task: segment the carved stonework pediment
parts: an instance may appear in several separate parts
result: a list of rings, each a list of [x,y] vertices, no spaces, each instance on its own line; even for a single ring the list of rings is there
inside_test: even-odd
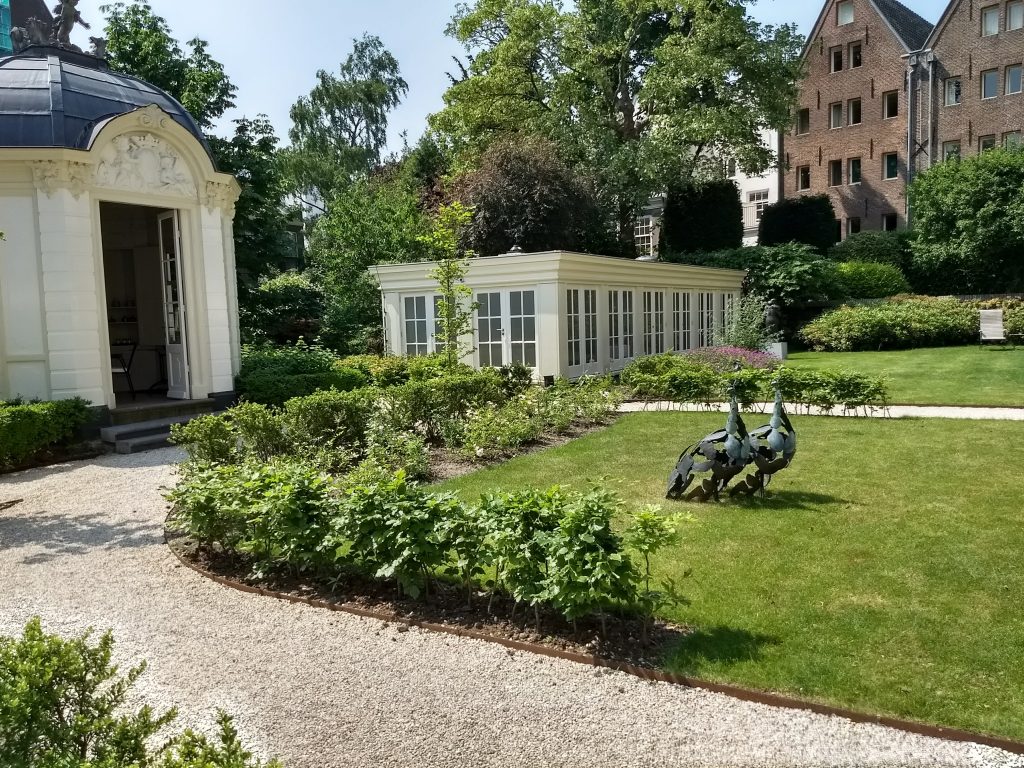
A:
[[[177,151],[165,141],[149,133],[118,135],[101,153],[96,178],[97,186],[123,190],[184,197],[196,199],[198,192],[186,162]]]

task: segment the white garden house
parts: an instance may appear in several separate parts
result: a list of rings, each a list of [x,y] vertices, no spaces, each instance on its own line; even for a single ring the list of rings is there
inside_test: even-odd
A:
[[[15,397],[55,399],[79,396],[112,410],[146,391],[149,398],[230,400],[239,358],[239,340],[232,224],[239,187],[232,176],[217,172],[201,131],[181,105],[165,93],[137,79],[109,72],[101,58],[48,46],[37,46],[0,60],[0,230],[7,236],[0,244],[0,399]]]
[[[472,289],[476,306],[472,358],[465,361],[477,367],[498,366],[511,362],[533,367],[537,380],[617,372],[636,357],[670,351],[683,351],[712,344],[715,330],[723,326],[732,301],[739,296],[745,273],[741,271],[624,259],[561,251],[516,253],[470,260],[466,282]],[[430,277],[433,263],[378,264],[370,270],[380,284],[387,351],[400,355],[423,355],[438,351],[441,340],[436,282]]]

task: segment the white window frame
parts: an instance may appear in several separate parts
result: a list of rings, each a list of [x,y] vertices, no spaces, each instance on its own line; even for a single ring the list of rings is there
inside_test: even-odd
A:
[[[942,160],[943,162],[955,159],[959,160],[962,156],[962,142],[958,139],[956,140],[947,141],[942,143]]]
[[[714,340],[715,308],[714,292],[698,292],[697,325],[697,344],[698,348],[713,346]]]
[[[432,353],[432,339],[433,335],[430,331],[432,317],[428,313],[427,306],[428,294],[409,294],[401,296],[402,320],[402,348],[406,356],[425,356]],[[410,305],[412,309],[412,317],[410,317]]]
[[[769,202],[770,191],[767,188],[762,190],[756,190],[748,192],[747,199],[748,204],[754,205],[755,215],[755,219],[759,221],[762,217],[763,213]]]
[[[944,106],[956,106],[962,104],[962,80],[961,76],[955,76],[944,79]],[[951,101],[951,95],[953,98]]]
[[[897,180],[899,177],[898,152],[887,152],[882,154],[882,176],[883,180]],[[894,175],[890,176],[888,175],[888,165],[887,158],[893,155],[896,159],[896,170]]]
[[[840,0],[836,5],[836,22],[837,26],[845,26],[854,22],[855,20],[854,6],[852,0]]]
[[[981,100],[991,100],[997,98],[999,94],[999,70],[996,68],[981,71],[979,77]],[[994,76],[993,88],[990,95],[986,96],[986,76]]]
[[[830,130],[835,130],[843,127],[843,106],[842,102],[834,102],[829,104],[829,126]]]
[[[1021,64],[1015,64],[1006,66],[1004,77],[1004,95],[1011,95],[1020,94],[1024,88],[1024,71]],[[1011,84],[1011,71],[1016,70],[1017,90],[1010,90]]]
[[[982,7],[979,14],[981,27],[981,36],[984,37],[996,36],[999,32],[999,4]],[[987,21],[994,19],[994,23],[987,25]]]
[[[600,355],[600,335],[598,315],[598,291],[597,287],[570,286],[565,289],[566,304],[565,309],[566,331],[566,369],[571,377],[600,372]]]
[[[1024,29],[1024,0],[1012,0],[1006,4],[1006,32]]]
[[[811,172],[809,164],[796,167],[796,187],[797,191],[808,191],[811,187]],[[805,169],[807,173],[807,183],[803,185],[802,178],[802,173]]]
[[[858,185],[862,183],[863,173],[863,168],[862,159],[860,156],[847,158],[847,180],[849,185]],[[854,181],[854,164],[856,164],[857,172],[857,177]]]
[[[650,215],[642,215],[637,218],[634,227],[634,244],[639,255],[650,256],[654,254],[654,239],[655,217]]]
[[[891,90],[882,93],[883,120],[896,119],[899,115],[899,90]],[[895,110],[890,113],[889,106],[889,96],[895,95]]]
[[[847,120],[849,126],[854,126],[862,124],[863,120],[863,107],[861,98],[854,98],[847,101]],[[855,103],[858,118],[856,122],[853,122],[854,109],[853,108]]]

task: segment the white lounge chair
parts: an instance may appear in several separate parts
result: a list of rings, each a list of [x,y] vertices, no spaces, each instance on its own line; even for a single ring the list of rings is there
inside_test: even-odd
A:
[[[993,342],[1004,343],[1010,339],[1005,330],[1003,316],[1003,310],[999,309],[992,310],[980,310],[980,344],[987,342]]]

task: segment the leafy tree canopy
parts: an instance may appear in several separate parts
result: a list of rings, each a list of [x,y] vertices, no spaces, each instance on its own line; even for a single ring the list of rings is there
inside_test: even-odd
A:
[[[569,11],[552,0],[481,0],[459,7],[449,30],[470,53],[469,66],[445,94],[445,108],[431,122],[457,152],[476,155],[497,136],[536,132],[557,142],[565,156],[592,174],[607,205],[614,206],[622,240],[631,240],[633,216],[652,195],[678,180],[715,175],[719,156],[728,152],[747,173],[763,173],[774,161],[772,150],[761,143],[760,130],[786,127],[795,97],[802,40],[792,26],[762,26],[748,17],[741,0],[578,0]]]
[[[329,200],[353,180],[368,173],[379,164],[386,144],[389,112],[399,105],[409,87],[401,76],[398,62],[376,36],[365,35],[355,41],[352,51],[341,65],[338,75],[322,70],[317,73],[318,82],[308,96],[301,97],[293,106],[290,113],[294,125],[288,134],[293,145],[286,153],[287,166],[297,188],[322,200]]]
[[[209,55],[207,42],[197,37],[187,43],[188,51],[183,51],[164,18],[154,13],[150,4],[144,0],[134,0],[129,3],[119,2],[99,7],[107,15],[106,30],[108,63],[112,70],[132,75],[161,88],[180,101],[204,131],[209,131],[216,120],[235,105],[233,100],[237,90],[226,74],[223,65]]]

